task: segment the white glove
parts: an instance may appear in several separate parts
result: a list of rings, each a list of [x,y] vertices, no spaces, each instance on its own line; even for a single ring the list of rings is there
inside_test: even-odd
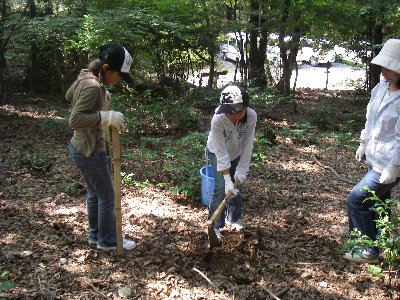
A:
[[[364,159],[365,153],[365,146],[364,144],[360,144],[356,152],[355,158],[359,161],[362,161]]]
[[[101,124],[115,127],[120,131],[124,130],[125,128],[125,119],[122,113],[115,111],[111,110],[109,111],[100,111],[101,119]]]
[[[235,196],[237,195],[237,189],[234,188],[234,185],[229,174],[225,174],[227,175],[224,175],[225,187],[225,193],[226,195],[229,191],[230,192]]]
[[[393,165],[390,165],[384,169],[381,174],[379,181],[382,184],[389,184],[395,182],[399,174],[399,169],[398,167]]]
[[[246,180],[246,174],[235,173],[234,177],[236,182],[237,179],[240,183],[240,184],[244,184],[244,183]]]

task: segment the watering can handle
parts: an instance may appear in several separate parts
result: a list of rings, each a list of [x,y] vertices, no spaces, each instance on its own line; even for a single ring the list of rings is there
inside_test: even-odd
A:
[[[206,177],[208,180],[208,169],[209,161],[208,148],[206,147],[205,146],[204,151],[206,166]]]

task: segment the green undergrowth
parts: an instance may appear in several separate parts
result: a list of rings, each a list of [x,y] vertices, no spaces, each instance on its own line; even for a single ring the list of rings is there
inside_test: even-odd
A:
[[[112,93],[111,109],[123,112],[126,119],[127,128],[120,137],[123,148],[122,157],[125,166],[122,173],[122,186],[142,189],[153,188],[161,189],[175,195],[182,196],[189,200],[200,199],[200,168],[205,165],[204,149],[212,116],[219,101],[219,90],[182,85],[179,92],[166,88],[161,89],[153,88],[137,93],[124,94],[116,92]],[[277,137],[292,140],[295,145],[314,147],[328,151],[334,151],[338,148],[344,148],[353,151],[357,145],[358,133],[364,121],[362,117],[350,114],[341,124],[336,124],[326,98],[310,107],[308,117],[295,124],[266,124],[260,116],[257,127],[250,169],[252,172],[264,166],[271,148],[275,146],[277,151],[286,147],[284,143],[279,143]],[[248,88],[252,106],[262,112],[268,112],[283,106],[287,107],[297,100],[293,97],[282,97],[275,89]],[[67,181],[60,184],[61,189],[70,195],[78,191],[77,185]],[[44,128],[59,127],[63,120],[46,120],[40,125]],[[34,157],[26,156],[22,163],[39,164]]]

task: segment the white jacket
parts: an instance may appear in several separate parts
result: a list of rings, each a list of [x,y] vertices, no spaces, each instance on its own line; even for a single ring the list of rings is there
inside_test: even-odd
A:
[[[367,107],[366,122],[365,127],[361,133],[361,139],[365,141],[365,147],[366,161],[376,172],[381,173],[386,166],[393,165],[400,166],[400,91],[396,91],[387,98],[384,98],[389,86],[388,81],[382,81],[374,87],[371,93],[371,99]]]
[[[209,151],[215,154],[217,158],[217,170],[222,171],[230,168],[231,162],[240,156],[240,160],[236,169],[236,173],[246,175],[249,169],[253,146],[255,132],[255,128],[257,119],[257,115],[254,109],[247,107],[247,122],[234,124],[224,113],[220,114],[214,114],[211,123],[211,129],[208,136],[207,145]]]

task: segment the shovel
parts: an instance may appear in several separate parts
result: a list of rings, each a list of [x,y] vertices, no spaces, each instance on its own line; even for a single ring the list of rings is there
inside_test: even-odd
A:
[[[120,142],[120,138],[118,128],[112,127],[111,145],[112,149],[112,161],[113,179],[115,200],[114,204],[115,216],[116,227],[117,247],[117,254],[118,256],[122,255],[123,250],[122,227],[121,199],[121,161]]]
[[[208,237],[210,245],[210,249],[221,246],[221,242],[219,238],[217,236],[214,229],[215,221],[220,217],[222,212],[224,211],[225,207],[233,196],[233,193],[229,191],[226,195],[225,197],[211,217],[207,222]],[[234,185],[235,189],[239,187],[240,183],[240,182],[236,180]]]

